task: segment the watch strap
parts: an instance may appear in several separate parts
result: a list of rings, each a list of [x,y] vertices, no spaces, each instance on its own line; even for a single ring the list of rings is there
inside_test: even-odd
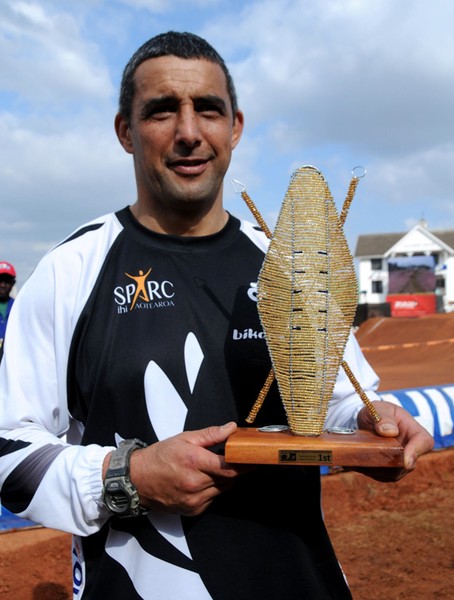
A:
[[[130,478],[130,461],[131,455],[135,450],[147,447],[147,444],[136,438],[132,439],[123,440],[118,447],[111,455],[103,486],[103,502],[111,512],[117,516],[138,516],[147,511],[139,506],[139,496],[136,488]]]

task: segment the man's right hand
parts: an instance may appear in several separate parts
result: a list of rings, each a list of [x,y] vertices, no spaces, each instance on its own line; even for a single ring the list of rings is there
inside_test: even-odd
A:
[[[154,508],[187,516],[196,516],[205,511],[215,497],[230,487],[236,477],[250,468],[237,466],[233,467],[225,462],[224,457],[212,452],[209,448],[222,443],[236,430],[237,426],[233,421],[221,426],[214,426],[194,431],[187,431],[133,452],[130,465],[131,480],[139,492],[141,507]]]

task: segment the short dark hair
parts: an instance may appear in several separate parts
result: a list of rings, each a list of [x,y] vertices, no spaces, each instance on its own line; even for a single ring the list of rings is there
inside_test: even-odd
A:
[[[233,80],[224,61],[217,51],[204,39],[192,33],[169,31],[169,32],[157,35],[146,42],[134,53],[124,69],[121,83],[119,101],[119,111],[129,124],[130,121],[133,101],[135,93],[135,86],[134,75],[139,65],[146,60],[163,56],[174,56],[185,59],[203,59],[218,64],[225,74],[228,93],[231,101],[232,109],[234,116],[238,108],[237,97]]]

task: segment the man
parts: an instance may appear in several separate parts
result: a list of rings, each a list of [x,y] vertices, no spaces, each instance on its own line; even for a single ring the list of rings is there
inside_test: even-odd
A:
[[[74,533],[74,598],[126,598],[274,600],[351,598],[325,529],[320,508],[319,468],[226,465],[222,453],[224,442],[245,419],[269,371],[270,363],[258,316],[255,295],[257,277],[268,243],[259,228],[230,216],[222,206],[223,178],[244,127],[232,80],[221,57],[203,40],[195,35],[170,32],[147,41],[131,59],[124,71],[115,128],[121,145],[133,157],[138,199],[129,207],[86,224],[46,256],[18,295],[10,323],[16,343],[6,351],[0,374],[0,486],[5,507],[38,523]],[[349,382],[340,373],[327,422],[339,426],[359,425],[383,435],[398,436],[405,446],[406,471],[412,469],[418,456],[431,449],[431,437],[402,409],[380,401],[381,422],[374,426]],[[347,346],[346,357],[367,391],[378,383],[352,337]],[[255,425],[286,422],[275,384]],[[24,375],[19,379],[13,369],[19,358]]]
[[[9,316],[14,300],[10,295],[16,281],[16,272],[13,265],[5,261],[0,262],[0,354],[2,348]]]

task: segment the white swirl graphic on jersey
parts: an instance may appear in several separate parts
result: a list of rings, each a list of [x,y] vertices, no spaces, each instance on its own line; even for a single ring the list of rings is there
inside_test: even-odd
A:
[[[165,599],[177,597],[181,600],[207,600],[211,598],[198,574],[168,563],[144,551],[134,537],[127,533],[110,529],[106,545],[106,551],[114,559],[121,564],[128,574],[138,594],[145,598],[160,598]],[[165,439],[183,431],[187,413],[186,406],[168,377],[154,361],[150,361],[145,372],[144,385],[147,410],[154,429],[159,440]],[[149,511],[148,518],[155,529],[171,544],[187,557],[192,558],[185,538],[180,516],[157,511]],[[199,343],[194,333],[189,333],[185,341],[184,354],[185,366],[189,387],[192,394],[204,356]],[[117,445],[122,438],[116,435]]]

